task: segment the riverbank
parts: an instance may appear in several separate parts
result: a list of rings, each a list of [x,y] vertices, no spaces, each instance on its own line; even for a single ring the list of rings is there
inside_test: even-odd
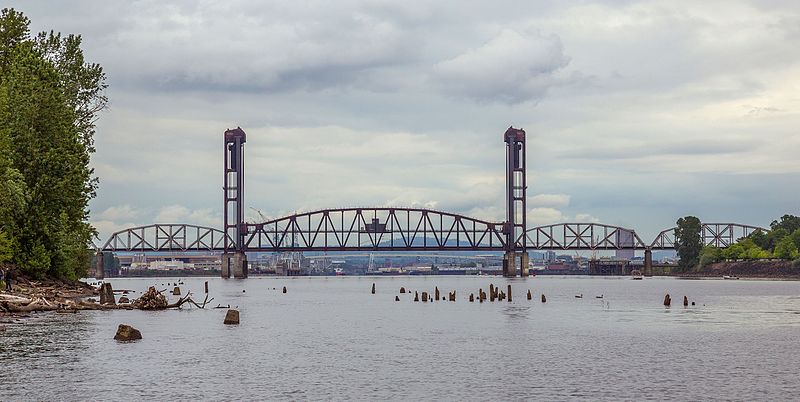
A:
[[[84,283],[77,281],[50,278],[40,279],[34,279],[18,274],[12,283],[12,292],[0,291],[0,318],[19,318],[33,312],[57,310],[69,304],[79,304],[82,299],[98,295],[98,290]]]
[[[790,261],[755,260],[753,261],[743,261],[723,262],[711,264],[699,271],[680,274],[677,277],[688,278],[720,278],[725,276],[754,279],[771,279],[800,280],[800,265]]]

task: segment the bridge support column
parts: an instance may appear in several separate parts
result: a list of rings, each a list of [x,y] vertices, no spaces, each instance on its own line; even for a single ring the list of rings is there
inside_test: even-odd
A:
[[[232,271],[234,278],[238,278],[242,279],[248,277],[248,264],[246,254],[242,252],[238,252],[234,254],[232,259],[233,263]]]
[[[230,272],[231,254],[227,253],[223,253],[221,256],[221,277],[224,279],[230,278]]]
[[[101,250],[96,253],[95,259],[94,274],[94,278],[99,279],[104,279],[104,254]]]
[[[516,277],[517,270],[516,267],[516,252],[513,251],[509,251],[505,253],[503,260],[503,275],[506,277]]]
[[[523,277],[528,277],[529,275],[529,255],[527,252],[523,252],[522,254],[521,252],[520,265],[520,276]]]
[[[226,253],[222,255],[221,277],[226,279],[231,277],[231,273],[234,278],[248,278],[248,266],[246,254],[242,252],[236,252],[232,253]]]
[[[644,254],[644,270],[643,275],[648,276],[652,275],[652,250],[648,248],[646,248]]]

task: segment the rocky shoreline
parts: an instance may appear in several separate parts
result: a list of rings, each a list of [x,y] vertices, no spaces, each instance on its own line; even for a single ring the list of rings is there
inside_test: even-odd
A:
[[[57,313],[75,313],[81,310],[162,310],[181,307],[184,303],[190,303],[200,308],[204,308],[209,300],[207,295],[201,306],[191,299],[191,292],[187,294],[174,303],[169,304],[163,292],[151,287],[137,299],[129,300],[127,296],[127,290],[117,301],[110,283],[105,283],[100,290],[82,282],[48,278],[40,280],[31,279],[20,275],[13,283],[13,292],[0,292],[0,330],[4,329],[1,324],[12,324],[35,313],[53,311]]]

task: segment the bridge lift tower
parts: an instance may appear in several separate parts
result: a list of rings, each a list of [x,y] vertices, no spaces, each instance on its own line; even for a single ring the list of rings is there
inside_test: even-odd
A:
[[[526,248],[527,241],[526,230],[526,139],[524,130],[509,127],[503,137],[506,144],[506,188],[507,214],[503,229],[506,238],[505,245],[505,254],[503,260],[503,274],[507,277],[515,277],[517,272],[517,263],[519,263],[521,276],[528,276],[529,268],[529,258]]]
[[[245,245],[246,228],[243,215],[244,195],[244,144],[246,140],[246,133],[240,128],[226,130],[224,134],[224,179],[223,183],[224,203],[224,252],[222,256],[222,278],[229,278],[232,272],[235,278],[246,278],[248,274],[248,265],[245,250]]]

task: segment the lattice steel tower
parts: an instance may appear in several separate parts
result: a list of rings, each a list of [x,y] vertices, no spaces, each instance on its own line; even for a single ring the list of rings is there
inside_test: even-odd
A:
[[[504,276],[512,277],[516,276],[518,261],[522,277],[528,275],[528,256],[526,248],[527,241],[526,232],[526,134],[524,130],[509,127],[503,137],[506,144],[506,190],[507,212],[506,221],[504,225],[504,232],[506,236],[506,252],[503,262],[503,268]]]
[[[244,237],[246,233],[246,227],[243,216],[244,194],[244,145],[246,141],[246,134],[240,127],[229,129],[224,132],[224,177],[223,185],[224,199],[224,253],[222,257],[222,278],[229,278],[232,270],[234,278],[246,278],[248,273],[246,256],[244,252]]]

